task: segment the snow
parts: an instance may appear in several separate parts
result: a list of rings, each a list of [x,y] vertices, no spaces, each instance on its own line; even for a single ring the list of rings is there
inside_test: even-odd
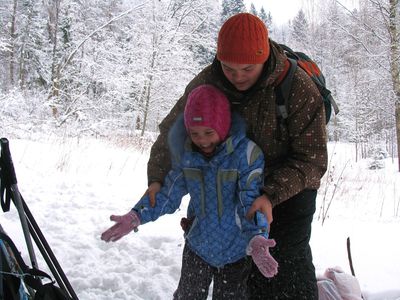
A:
[[[142,195],[146,188],[146,168],[149,152],[147,147],[134,147],[126,144],[94,139],[59,139],[48,137],[40,141],[10,139],[10,148],[17,176],[19,189],[79,298],[84,299],[170,299],[179,281],[183,238],[179,223],[181,217],[185,215],[187,201],[183,201],[181,209],[174,214],[162,217],[156,222],[141,226],[138,233],[132,233],[116,243],[106,243],[100,240],[100,234],[112,224],[109,220],[109,214],[125,214]],[[400,196],[400,174],[397,169],[397,159],[384,158],[385,169],[368,170],[369,160],[355,161],[354,145],[330,143],[330,171],[324,178],[319,193],[311,243],[317,274],[322,274],[326,268],[340,266],[345,272],[350,273],[345,240],[350,237],[354,269],[365,299],[400,299],[400,214],[399,210]],[[12,207],[11,212],[0,214],[0,222],[17,244],[26,262],[30,263],[16,209]],[[40,252],[36,249],[39,267],[49,272]],[[326,216],[322,225],[322,210]],[[321,210],[325,196],[325,209]],[[326,209],[328,202],[332,199],[331,205]]]

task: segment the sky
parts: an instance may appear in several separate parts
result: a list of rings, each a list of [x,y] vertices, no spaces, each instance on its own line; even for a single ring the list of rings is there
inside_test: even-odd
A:
[[[245,0],[244,2],[249,9],[252,2],[258,11],[262,8],[263,6],[266,12],[271,12],[272,17],[274,23],[281,25],[287,22],[295,16],[301,7],[303,1],[297,0]]]
[[[286,23],[295,17],[299,10],[303,8],[306,12],[308,7],[325,4],[323,0],[319,1],[296,0],[245,0],[244,2],[249,10],[251,3],[253,3],[258,11],[263,7],[267,12],[271,12],[272,18],[274,23],[278,25],[282,25]],[[356,7],[357,0],[339,0],[338,2],[342,4],[348,8],[352,8]]]
[[[184,242],[179,222],[186,210],[188,199],[184,198],[180,209],[175,214],[164,216],[155,222],[139,226],[139,233],[132,233],[115,243],[106,243],[100,240],[101,233],[113,224],[109,219],[110,214],[123,214],[129,211],[146,189],[146,166],[150,149],[130,146],[123,140],[75,139],[57,138],[47,135],[39,138],[25,140],[8,138],[13,159],[20,191],[78,296],[82,300],[163,300],[171,298],[179,280],[182,250]],[[369,170],[370,160],[355,161],[353,145],[329,143],[330,170],[322,181],[317,200],[317,210],[314,217],[311,244],[316,272],[319,277],[328,268],[339,266],[350,275],[345,240],[350,236],[354,270],[365,300],[400,300],[400,210],[400,174],[397,170],[397,161],[389,158],[379,161],[386,167],[378,170]],[[16,210],[13,206],[10,212],[0,214],[0,223],[17,244],[25,261],[29,264],[29,258]],[[35,249],[39,267],[49,272],[40,252]],[[322,211],[326,217],[322,225]]]

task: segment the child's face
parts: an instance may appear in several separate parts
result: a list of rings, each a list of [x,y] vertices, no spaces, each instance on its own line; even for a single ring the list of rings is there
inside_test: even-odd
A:
[[[191,126],[193,127],[189,127],[189,136],[193,143],[203,152],[207,154],[212,154],[218,144],[220,144],[221,140],[218,134],[213,128],[201,126]]]

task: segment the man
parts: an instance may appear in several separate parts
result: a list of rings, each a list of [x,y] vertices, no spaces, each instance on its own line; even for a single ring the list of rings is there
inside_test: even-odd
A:
[[[315,274],[309,242],[311,234],[311,225],[315,208],[315,201],[321,178],[325,173],[327,166],[327,149],[324,105],[317,88],[305,72],[298,67],[294,75],[288,109],[289,117],[285,120],[280,120],[276,112],[276,94],[274,88],[281,80],[288,65],[286,56],[277,44],[268,38],[268,30],[262,21],[255,16],[247,13],[240,13],[230,18],[224,23],[219,32],[216,58],[213,63],[198,74],[187,86],[185,92],[160,125],[160,135],[152,147],[148,166],[149,194],[154,204],[154,194],[158,192],[166,174],[170,168],[170,160],[167,142],[168,131],[178,115],[183,112],[188,94],[198,85],[206,83],[214,85],[225,93],[231,102],[232,109],[238,112],[247,122],[247,135],[260,146],[264,153],[266,162],[263,195],[256,199],[248,213],[250,219],[257,209],[264,213],[271,224],[270,235],[276,242],[276,247],[271,249],[271,253],[279,263],[278,275],[269,280],[263,276],[254,264],[248,284],[249,299],[318,299],[318,294]]]

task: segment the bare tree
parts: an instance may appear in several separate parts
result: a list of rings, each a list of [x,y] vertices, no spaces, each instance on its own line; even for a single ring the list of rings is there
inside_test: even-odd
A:
[[[395,127],[399,128],[399,122],[398,111],[400,95],[399,68],[399,33],[398,0],[361,0],[357,9],[353,10],[349,9],[338,0],[334,0],[347,14],[352,21],[351,26],[345,26],[339,23],[334,25],[347,35],[348,41],[358,46],[360,53],[363,57],[363,66],[362,71],[366,80],[358,82],[363,85],[361,89],[366,92],[365,100],[369,99],[369,108],[363,112],[363,121],[359,125],[365,130],[369,130],[369,135],[383,135],[386,129]],[[400,140],[399,137],[397,139],[397,148],[399,153]],[[382,93],[386,90],[391,92],[387,93]],[[397,129],[397,137],[399,134],[399,130]],[[369,124],[364,122],[369,120]]]
[[[12,10],[10,24],[11,22],[10,29],[10,52],[9,69],[9,73],[10,83],[12,87],[14,84],[14,80],[15,76],[14,72],[15,58],[15,53],[16,49],[15,49],[16,29],[16,23],[17,9],[17,5],[18,1],[14,0],[13,3],[13,8]]]
[[[59,100],[60,92],[60,69],[57,63],[58,59],[57,50],[58,42],[58,38],[57,34],[58,32],[59,18],[60,4],[60,0],[51,0],[47,3],[48,21],[47,25],[48,29],[49,40],[52,46],[52,55],[51,59],[52,63],[51,68],[51,80],[52,86],[49,98],[53,100],[50,104],[52,110],[53,116],[57,117],[58,111],[57,104]]]
[[[140,102],[143,116],[143,121],[141,133],[143,136],[145,131],[151,128],[159,122],[158,118],[162,117],[169,109],[177,99],[176,93],[172,98],[165,94],[165,91],[178,90],[181,94],[183,91],[183,84],[189,81],[199,67],[194,59],[193,44],[198,44],[198,31],[202,29],[204,24],[212,22],[208,17],[212,4],[210,1],[173,1],[172,5],[165,6],[159,1],[153,1],[151,8],[148,12],[151,18],[146,18],[146,25],[149,29],[150,41],[149,49],[144,69],[146,79],[142,89]],[[206,34],[204,38],[212,41],[212,38]],[[152,120],[152,124],[149,124],[149,120]],[[188,70],[193,70],[189,73],[188,74]],[[180,76],[181,80],[177,80]]]
[[[397,142],[398,164],[398,169],[400,172],[400,77],[400,68],[399,61],[400,57],[399,40],[399,23],[398,8],[399,0],[389,0],[389,20],[388,29],[390,37],[390,63],[391,75],[393,87],[396,97],[395,104],[394,102],[395,110],[396,129],[397,137]],[[384,7],[379,6],[382,13],[384,16]]]

